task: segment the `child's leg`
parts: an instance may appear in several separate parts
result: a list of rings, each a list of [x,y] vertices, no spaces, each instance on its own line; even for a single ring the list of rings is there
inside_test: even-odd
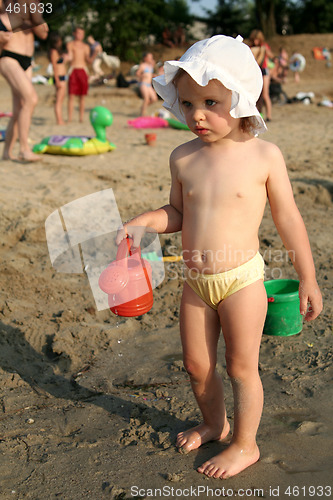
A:
[[[156,93],[153,87],[150,87],[149,89],[150,93],[149,97],[150,99],[149,104],[152,104],[158,101],[158,98]]]
[[[12,117],[11,117],[6,130],[5,145],[3,151],[3,160],[14,159],[13,153],[13,149],[15,145],[16,141],[18,137],[18,118],[21,105],[19,104],[21,103],[19,94],[16,94],[11,88],[12,92],[12,104],[13,102],[12,111]]]
[[[181,306],[180,323],[184,365],[190,376],[191,385],[203,417],[203,423],[177,435],[177,446],[183,451],[187,452],[195,449],[207,441],[223,439],[227,436],[230,426],[226,419],[226,415],[222,380],[216,370],[216,363],[217,345],[220,333],[220,324],[217,312],[202,301],[200,297],[185,282]]]
[[[68,122],[71,122],[72,120],[73,111],[74,105],[74,94],[69,94],[68,101]]]
[[[267,298],[263,282],[259,280],[232,295],[220,304],[219,311],[223,333],[225,340],[227,369],[232,385],[234,396],[234,429],[233,436],[230,446],[224,451],[199,467],[198,471],[209,476],[225,478],[230,477],[256,462],[259,458],[259,450],[256,443],[256,435],[261,416],[263,403],[263,393],[262,386],[258,371],[258,364],[260,343],[267,307]]]
[[[84,117],[84,116],[85,96],[83,95],[80,96],[79,105],[79,119],[82,124]]]
[[[269,75],[264,75],[263,78],[263,85],[262,94],[266,109],[266,119],[269,120],[272,118],[272,106],[270,97],[269,93],[270,77]]]
[[[149,90],[145,84],[141,82],[140,87],[140,92],[143,100],[140,113],[142,117],[146,115],[148,106],[150,101],[149,96]]]
[[[62,114],[62,108],[65,95],[66,91],[66,84],[65,82],[61,82],[59,87],[56,91],[56,92],[55,113],[57,122],[57,124],[62,125],[64,124],[64,122]]]

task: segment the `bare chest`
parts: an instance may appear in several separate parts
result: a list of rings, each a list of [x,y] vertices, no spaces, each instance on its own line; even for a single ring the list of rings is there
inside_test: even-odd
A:
[[[210,168],[201,169],[194,165],[193,168],[187,168],[183,173],[181,181],[182,182],[183,196],[184,203],[199,205],[219,205],[227,203],[243,203],[249,200],[253,200],[265,186],[264,177],[254,168],[248,168],[229,166],[213,166]]]

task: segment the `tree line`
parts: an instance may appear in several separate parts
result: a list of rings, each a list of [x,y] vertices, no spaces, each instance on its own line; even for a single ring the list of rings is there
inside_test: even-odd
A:
[[[246,38],[253,28],[262,29],[267,39],[277,34],[322,33],[333,31],[333,3],[326,0],[218,0],[216,9],[212,11],[205,9],[206,15],[199,19],[191,15],[187,0],[58,0],[53,2],[52,14],[45,16],[52,30],[60,30],[63,35],[70,34],[74,24],[80,24],[98,40],[102,42],[105,49],[125,60],[135,61],[151,37],[158,43],[162,43],[162,33],[165,28],[172,29],[182,26],[185,31],[197,20],[206,21],[211,36],[219,33],[232,36],[239,34]]]

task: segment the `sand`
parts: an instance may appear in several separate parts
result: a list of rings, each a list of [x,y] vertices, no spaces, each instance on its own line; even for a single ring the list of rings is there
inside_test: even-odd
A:
[[[198,422],[200,417],[182,361],[179,333],[179,306],[182,288],[181,263],[166,264],[164,282],[154,292],[154,306],[148,314],[138,318],[119,318],[107,310],[97,311],[86,274],[59,274],[52,268],[46,243],[44,224],[50,213],[72,200],[112,187],[123,220],[140,212],[160,206],[168,201],[169,183],[168,156],[174,148],[191,137],[191,132],[159,128],[155,147],[145,145],[144,131],[127,128],[127,120],[139,115],[140,100],[131,89],[119,90],[109,87],[90,88],[87,110],[99,104],[108,107],[114,115],[114,122],[108,131],[108,138],[118,146],[114,152],[91,157],[72,157],[45,155],[40,163],[28,164],[2,160],[0,170],[1,289],[0,312],[0,499],[71,499],[191,497],[233,496],[246,490],[246,496],[292,498],[288,492],[300,498],[320,497],[322,487],[329,486],[332,475],[332,319],[331,285],[333,278],[332,253],[332,160],[331,137],[332,109],[317,106],[324,96],[333,99],[332,79],[333,69],[325,67],[325,62],[312,60],[310,51],[313,46],[333,46],[333,35],[283,38],[289,49],[301,46],[309,64],[298,85],[290,78],[283,88],[291,98],[299,91],[314,91],[315,101],[307,106],[301,103],[274,107],[272,121],[264,138],[277,144],[284,153],[296,200],[307,226],[325,309],[316,321],[305,325],[301,334],[289,337],[262,336],[260,371],[265,393],[265,406],[258,435],[261,457],[259,462],[235,477],[225,481],[208,479],[195,471],[197,466],[223,448],[223,444],[209,443],[188,455],[179,454],[174,445],[177,432]],[[91,134],[87,112],[84,125],[75,122],[65,127],[56,126],[52,107],[54,88],[40,85],[36,87],[39,97],[30,133],[32,144],[49,134]],[[267,207],[260,231],[260,248],[267,265],[267,277],[298,278],[286,256]],[[233,422],[232,392],[225,370],[224,345],[220,340],[218,367],[225,381],[228,416]],[[172,244],[181,253],[181,240],[178,234],[159,236],[166,255]],[[0,78],[0,111],[10,111],[10,92],[5,82]],[[162,107],[158,102],[152,112]]]

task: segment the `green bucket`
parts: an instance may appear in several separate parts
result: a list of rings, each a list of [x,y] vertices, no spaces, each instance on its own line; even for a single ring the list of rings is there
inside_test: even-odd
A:
[[[300,313],[300,304],[298,291],[299,285],[299,281],[295,280],[278,279],[264,282],[265,287],[268,299],[268,309],[263,332],[264,334],[278,336],[290,336],[300,333],[302,329],[303,317]]]

